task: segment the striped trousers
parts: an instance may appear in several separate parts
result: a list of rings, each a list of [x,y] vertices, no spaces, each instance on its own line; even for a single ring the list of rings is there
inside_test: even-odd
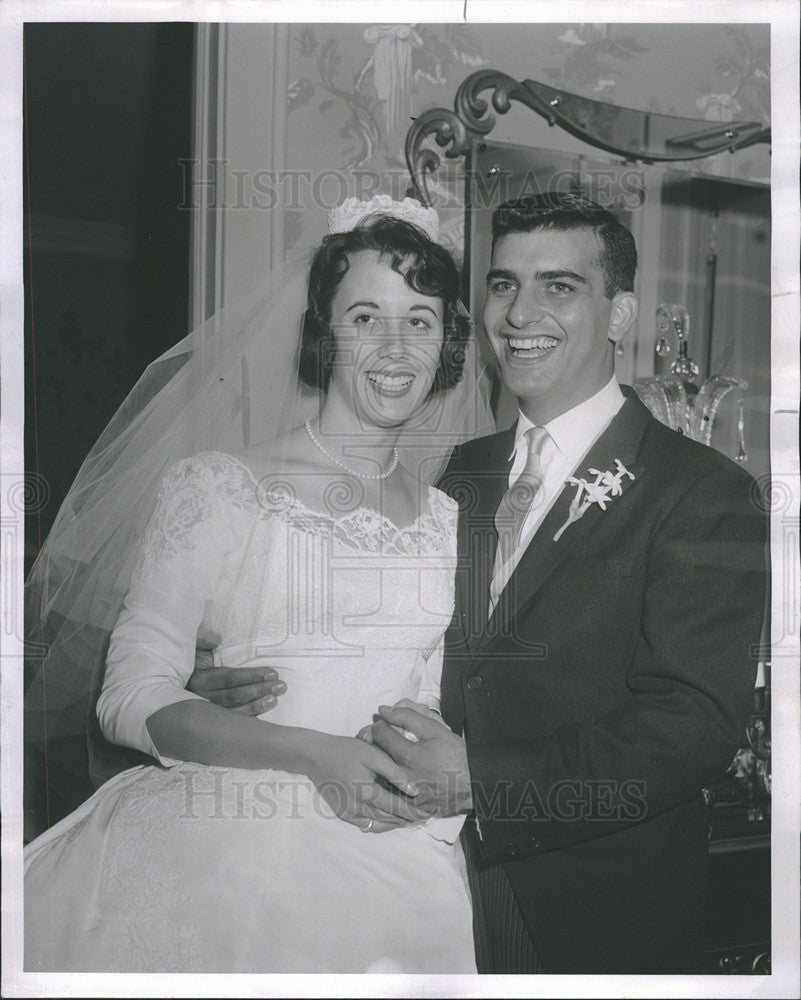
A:
[[[473,925],[478,972],[484,974],[535,974],[544,972],[541,963],[523,920],[512,889],[502,864],[481,865],[471,834],[467,830],[469,822],[461,834],[466,856],[468,876],[473,903]]]

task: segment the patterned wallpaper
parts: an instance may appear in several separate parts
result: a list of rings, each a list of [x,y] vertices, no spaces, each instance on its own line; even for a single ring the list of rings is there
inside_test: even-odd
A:
[[[486,63],[472,29],[461,25],[399,24],[366,25],[296,25],[292,32],[291,72],[299,74],[290,82],[288,100],[290,115],[307,106],[309,116],[339,121],[339,145],[332,150],[341,165],[356,169],[383,164],[390,168],[403,167],[402,146],[413,108],[427,106],[428,95],[441,102],[451,95],[460,80]]]
[[[297,25],[291,26],[288,101],[291,160],[316,165],[324,149],[329,169],[401,169],[403,141],[412,115],[434,105],[450,106],[458,84],[477,67],[497,68],[519,78],[537,79],[591,98],[607,100],[625,106],[715,121],[743,118],[768,123],[770,90],[769,27],[764,25],[620,25],[583,23],[570,25],[357,24]],[[715,162],[699,161],[709,172],[720,173],[725,161],[727,176],[768,177],[766,149],[753,148]],[[500,126],[492,136],[500,139]]]

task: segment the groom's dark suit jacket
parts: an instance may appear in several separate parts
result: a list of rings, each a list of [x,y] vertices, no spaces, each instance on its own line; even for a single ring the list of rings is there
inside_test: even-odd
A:
[[[765,594],[765,521],[752,478],[722,455],[673,431],[655,420],[627,387],[625,403],[574,474],[595,481],[589,470],[614,470],[616,458],[634,475],[602,509],[595,503],[555,541],[577,487],[567,484],[527,548],[489,621],[486,609],[496,541],[493,517],[507,484],[514,429],[466,444],[456,451],[439,485],[460,502],[460,545],[455,617],[447,635],[442,690],[442,713],[452,729],[465,733],[479,834],[471,845],[472,864],[502,866],[545,972],[685,971],[703,932],[708,825],[701,789],[724,772],[742,741],[752,700]]]

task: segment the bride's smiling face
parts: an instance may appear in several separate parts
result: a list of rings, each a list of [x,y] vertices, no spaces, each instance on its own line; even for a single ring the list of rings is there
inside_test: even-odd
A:
[[[428,398],[438,366],[443,339],[443,303],[441,299],[417,292],[408,285],[403,275],[393,270],[388,259],[371,250],[362,250],[349,256],[349,267],[332,298],[330,324],[337,348],[329,388],[349,401],[357,415],[367,423],[381,427],[400,426],[412,417]]]

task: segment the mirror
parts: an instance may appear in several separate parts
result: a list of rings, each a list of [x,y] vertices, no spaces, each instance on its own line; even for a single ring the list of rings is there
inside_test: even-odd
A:
[[[628,108],[575,95],[532,80],[520,82],[496,69],[479,70],[467,77],[457,90],[453,109],[431,108],[415,119],[406,137],[406,157],[415,190],[423,204],[431,204],[427,184],[428,174],[438,169],[439,156],[422,145],[426,137],[433,135],[439,146],[446,147],[445,156],[452,159],[467,153],[473,139],[488,135],[495,127],[496,117],[488,111],[488,102],[481,95],[490,89],[492,107],[500,114],[506,114],[514,102],[518,102],[591,146],[631,160],[647,163],[700,159],[725,150],[731,151],[771,140],[771,130],[754,121],[732,121],[717,123]]]
[[[733,149],[768,140],[769,132],[758,122],[739,122],[713,123],[658,113],[627,108],[570,94],[527,79],[523,85],[540,107],[549,109],[551,121],[577,137],[597,147],[644,162],[673,161],[701,158],[722,149]]]

